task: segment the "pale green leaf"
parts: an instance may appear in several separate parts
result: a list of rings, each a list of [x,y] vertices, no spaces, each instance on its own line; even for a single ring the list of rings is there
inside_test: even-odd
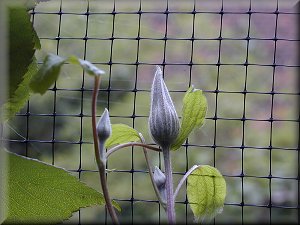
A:
[[[104,199],[102,194],[91,188],[63,169],[35,160],[4,151],[7,155],[8,163],[9,167],[7,176],[8,182],[8,200],[6,206],[8,213],[5,223],[18,224],[22,223],[33,224],[46,224],[59,223],[71,217],[72,213],[79,210],[80,208],[98,204],[103,205],[105,204]],[[114,205],[118,207],[115,202]]]
[[[40,68],[38,72],[33,76],[30,83],[30,87],[33,92],[37,93],[44,94],[50,86],[54,84],[59,75],[61,67],[64,63],[66,59],[56,55],[52,54],[48,54],[44,60],[43,64]]]
[[[192,88],[191,86],[187,91],[183,99],[183,103],[182,116],[180,131],[178,136],[174,143],[172,144],[171,149],[173,150],[177,150],[184,142],[188,137],[191,132],[196,128],[200,128],[204,123],[205,117],[207,110],[207,101],[201,90]]]
[[[68,60],[70,63],[80,65],[84,71],[85,71],[90,75],[95,76],[99,76],[103,74],[105,74],[105,72],[94,65],[90,62],[76,57],[77,56],[70,56]]]
[[[106,148],[108,148],[114,145],[130,142],[135,142],[140,140],[139,133],[134,129],[127,125],[123,124],[112,124],[112,133],[108,140],[107,140],[105,144]]]
[[[189,203],[195,217],[195,220],[202,222],[205,220],[210,220],[216,216],[217,214],[222,212],[226,194],[226,185],[225,181],[223,177],[217,169],[208,165],[203,165],[196,169],[188,176],[187,183],[187,195]]]

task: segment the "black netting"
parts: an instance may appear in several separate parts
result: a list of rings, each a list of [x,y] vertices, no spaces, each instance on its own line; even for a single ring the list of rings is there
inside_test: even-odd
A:
[[[146,0],[108,1],[52,1],[40,3],[32,13],[32,20],[40,37],[43,50],[36,55],[41,64],[45,52],[51,52],[63,56],[76,55],[92,62],[107,72],[101,83],[98,112],[99,117],[106,106],[110,111],[112,123],[126,123],[143,133],[148,143],[153,142],[148,134],[147,122],[149,110],[150,87],[156,65],[161,65],[164,77],[180,116],[181,100],[185,92],[191,85],[203,90],[207,98],[209,108],[204,127],[190,136],[181,149],[173,154],[175,183],[194,164],[208,164],[217,167],[225,177],[228,191],[223,213],[216,217],[215,223],[228,222],[246,223],[251,222],[299,222],[299,174],[297,169],[299,165],[299,120],[297,76],[299,66],[296,55],[299,39],[296,28],[298,12],[294,1],[279,0],[275,1],[191,1]],[[92,187],[100,190],[93,153],[91,123],[91,109],[92,78],[82,73],[77,66],[66,64],[58,81],[44,96],[33,95],[27,105],[8,126],[11,131],[10,140],[11,148],[21,154],[43,160],[52,164],[66,168]],[[156,222],[165,220],[165,215],[153,192],[143,156],[139,151],[128,149],[113,156],[108,163],[108,179],[113,198],[122,206],[121,221],[128,222],[151,221]],[[79,223],[110,220],[103,208],[97,206],[81,210],[72,217],[72,221]],[[178,222],[192,222],[193,217],[183,190],[176,202]],[[161,167],[161,155],[151,153],[152,161]]]

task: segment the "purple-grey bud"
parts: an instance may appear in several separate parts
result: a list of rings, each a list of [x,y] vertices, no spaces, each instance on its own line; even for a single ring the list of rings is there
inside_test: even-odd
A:
[[[166,177],[164,173],[156,166],[155,166],[153,174],[153,177],[155,185],[156,185],[159,192],[162,200],[166,203],[166,186],[165,188],[166,181]]]
[[[98,122],[96,128],[99,142],[104,144],[105,141],[110,137],[111,133],[111,125],[109,116],[109,112],[105,107],[105,109]]]
[[[151,106],[149,118],[149,126],[151,135],[156,144],[160,145],[164,149],[168,149],[178,136],[180,127],[179,119],[173,103],[168,90],[166,86],[162,76],[162,72],[159,66],[158,66],[154,77],[152,86],[151,91]]]
[[[156,166],[155,166],[153,174],[153,178],[155,183],[157,187],[161,187],[165,185],[166,181],[166,177],[164,173]]]

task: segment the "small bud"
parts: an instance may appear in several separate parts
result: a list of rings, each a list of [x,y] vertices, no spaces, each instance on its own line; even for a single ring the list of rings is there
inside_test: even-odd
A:
[[[153,177],[155,184],[156,185],[159,192],[162,200],[166,203],[166,186],[165,188],[166,181],[166,177],[164,173],[156,166],[155,166],[154,170]]]
[[[163,79],[161,69],[157,65],[157,69],[154,78],[151,90],[151,106],[149,120],[149,126],[151,135],[154,141],[164,149],[168,149],[178,136],[180,127],[179,119],[173,103],[167,88]]]
[[[99,120],[97,124],[96,131],[97,129],[97,134],[99,142],[99,147],[100,157],[103,162],[106,161],[105,150],[105,141],[110,137],[111,133],[111,125],[109,116],[109,112],[105,107],[105,109]]]
[[[164,186],[166,181],[166,177],[164,173],[156,166],[155,166],[153,174],[153,176],[155,183],[158,188]]]
[[[98,122],[96,127],[97,131],[98,139],[100,144],[103,143],[110,137],[111,133],[111,125],[109,115],[108,109],[107,111],[106,107]]]

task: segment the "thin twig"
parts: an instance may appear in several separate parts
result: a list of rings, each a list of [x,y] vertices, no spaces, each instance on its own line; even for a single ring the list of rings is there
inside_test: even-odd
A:
[[[158,189],[154,181],[153,171],[152,169],[152,165],[148,156],[148,153],[145,147],[143,147],[143,151],[145,156],[146,162],[148,169],[152,185],[154,189],[156,195],[160,203],[164,209],[165,211],[166,209],[166,202],[162,199]],[[142,134],[140,133],[139,132],[140,139],[142,143],[145,143],[145,140]]]
[[[100,84],[100,77],[96,76],[95,75],[94,86],[92,100],[92,125],[93,133],[94,147],[96,160],[98,165],[99,165],[100,161],[101,161],[100,158],[99,145],[97,135],[96,124],[96,105],[98,93],[98,91]]]
[[[136,142],[129,142],[127,143],[121,144],[114,147],[107,151],[106,156],[107,158],[113,153],[119,150],[120,150],[125,147],[136,146],[141,146],[141,147],[149,149],[155,151],[160,152],[161,150],[161,149],[147,145],[147,144]]]
[[[113,223],[115,224],[119,224],[118,218],[115,211],[114,207],[113,207],[111,199],[109,195],[105,171],[106,163],[105,164],[106,159],[101,160],[100,155],[99,146],[96,127],[96,105],[97,101],[98,91],[100,84],[100,77],[95,75],[95,79],[94,86],[92,100],[92,122],[93,134],[94,144],[95,156],[97,164],[99,171],[101,186],[103,191],[103,195],[106,203],[106,207],[111,217]]]
[[[200,165],[194,165],[193,167],[189,169],[179,182],[177,187],[174,193],[174,202],[178,194],[180,189],[182,186],[184,182],[191,173],[196,169],[200,167]]]

